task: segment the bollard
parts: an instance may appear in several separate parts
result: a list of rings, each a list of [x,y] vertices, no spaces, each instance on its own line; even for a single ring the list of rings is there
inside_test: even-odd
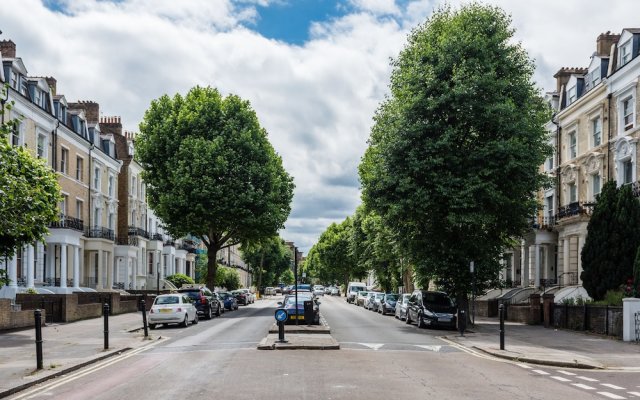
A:
[[[460,335],[460,336],[464,336],[464,332],[466,328],[466,314],[464,310],[459,310],[458,323],[458,328]]]
[[[42,341],[41,320],[41,310],[37,308],[34,312],[35,321],[36,347],[37,369],[43,369],[43,360],[42,345],[43,339]]]
[[[146,310],[146,303],[144,299],[142,299],[141,302],[142,315],[143,319],[144,335],[146,337],[148,337],[148,328]]]
[[[504,304],[500,304],[499,306],[499,310],[500,330],[500,350],[504,350],[505,349],[504,338],[504,332],[505,334],[504,325]]]
[[[104,326],[104,348],[106,351],[109,347],[109,324],[108,320],[109,316],[109,305],[105,302],[103,306]]]
[[[275,313],[275,318],[277,322],[278,328],[278,342],[281,343],[288,343],[285,339],[285,331],[284,326],[285,322],[288,318],[288,314],[286,310],[282,309],[277,309]]]
[[[284,343],[286,343],[285,337],[284,322],[280,321],[278,323],[279,336],[278,334],[279,340],[279,342]]]

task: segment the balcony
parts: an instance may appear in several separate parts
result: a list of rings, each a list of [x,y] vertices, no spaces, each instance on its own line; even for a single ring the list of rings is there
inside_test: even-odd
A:
[[[70,217],[60,213],[59,217],[59,221],[53,222],[49,225],[49,228],[58,229],[70,229],[82,232],[84,228],[83,220],[75,218]]]
[[[137,236],[149,239],[149,233],[145,230],[144,229],[133,226],[129,226],[128,229],[128,235],[131,236]]]
[[[586,215],[590,215],[592,214],[595,203],[590,203],[574,202],[559,208],[555,218],[556,221],[566,218],[575,216]]]
[[[532,228],[537,229],[544,229],[551,230],[556,223],[556,218],[553,216],[537,216],[539,217],[532,218],[531,223]]]
[[[163,235],[158,233],[154,233],[156,234],[149,235],[151,236],[149,237],[151,240],[164,241]]]
[[[175,248],[175,241],[173,240],[166,240],[164,243],[165,246],[174,246]]]
[[[103,227],[93,227],[85,231],[85,237],[90,238],[94,238],[105,239],[113,241],[115,240],[115,232],[111,229]]]
[[[192,244],[186,243],[182,243],[179,247],[180,250],[184,250],[190,253],[196,253],[196,247]]]
[[[134,236],[130,236],[126,237],[118,237],[115,242],[119,245],[130,246],[138,246],[138,237]]]

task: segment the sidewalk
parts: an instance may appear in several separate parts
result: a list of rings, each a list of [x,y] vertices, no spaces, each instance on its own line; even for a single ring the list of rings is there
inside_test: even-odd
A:
[[[633,342],[625,342],[612,338],[581,332],[566,330],[557,330],[553,328],[545,328],[540,325],[528,325],[510,322],[505,322],[505,350],[500,350],[499,321],[495,319],[477,317],[474,325],[462,337],[457,334],[445,335],[446,339],[468,348],[497,357],[536,364],[568,368],[602,369],[640,371],[640,345]]]
[[[128,313],[109,317],[109,349],[104,351],[104,318],[97,318],[62,324],[49,324],[42,328],[43,369],[38,371],[36,359],[35,328],[0,333],[0,398],[10,395],[12,390],[23,385],[31,385],[41,380],[72,371],[80,367],[150,343],[149,340],[144,340],[143,330],[134,331],[142,326],[142,313]]]

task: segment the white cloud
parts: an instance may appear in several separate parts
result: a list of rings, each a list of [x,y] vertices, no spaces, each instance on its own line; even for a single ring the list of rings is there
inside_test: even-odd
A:
[[[407,2],[377,0],[352,0],[356,12],[337,19],[313,24],[311,40],[301,46],[267,39],[241,25],[258,18],[256,6],[264,6],[285,0],[124,0],[116,3],[93,0],[67,0],[66,14],[51,12],[37,0],[3,0],[0,24],[3,39],[13,40],[31,75],[57,77],[58,91],[71,100],[96,100],[105,115],[122,115],[127,130],[135,130],[151,100],[163,94],[185,93],[194,85],[210,85],[250,100],[297,185],[291,217],[282,235],[307,251],[327,225],[353,213],[359,201],[356,168],[365,149],[374,111],[386,93],[390,73],[389,58],[395,57],[404,45],[408,31],[426,18],[440,2],[432,0],[415,0]],[[517,2],[504,0],[493,0],[513,16],[516,37],[538,62],[536,78],[545,89],[554,88],[553,73],[563,66],[587,66],[599,32],[639,26],[634,16],[639,14],[640,4],[633,0],[615,2],[604,7],[595,0]]]

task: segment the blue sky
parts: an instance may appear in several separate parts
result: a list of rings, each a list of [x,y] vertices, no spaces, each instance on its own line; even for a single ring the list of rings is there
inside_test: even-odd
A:
[[[280,236],[293,241],[305,254],[329,224],[353,214],[361,199],[357,168],[367,143],[375,111],[388,92],[391,60],[403,49],[410,30],[424,21],[444,0],[2,0],[0,18],[1,40],[13,39],[30,76],[54,76],[57,80],[57,91],[70,101],[91,100],[99,103],[102,116],[121,116],[125,130],[135,131],[151,101],[165,94],[185,93],[194,85],[213,86],[225,94],[232,93],[250,101],[296,185],[291,213]],[[542,91],[555,89],[553,74],[562,67],[587,67],[595,47],[595,40],[602,31],[620,32],[625,27],[640,27],[640,0],[619,0],[602,5],[602,0],[483,0],[500,7],[512,16],[515,38],[536,62],[535,80]],[[454,7],[468,0],[447,0]]]

